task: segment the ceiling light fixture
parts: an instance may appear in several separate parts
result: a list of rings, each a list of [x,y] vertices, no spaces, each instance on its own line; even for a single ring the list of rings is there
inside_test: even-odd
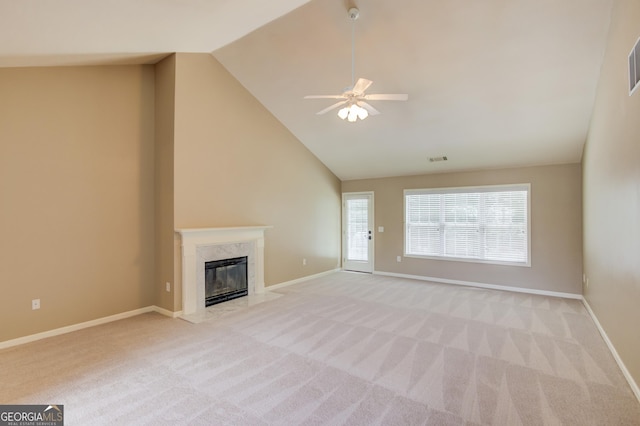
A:
[[[352,24],[351,51],[351,86],[339,95],[308,95],[303,98],[308,99],[338,99],[339,101],[332,105],[316,113],[321,115],[337,108],[341,107],[338,111],[338,117],[349,122],[356,122],[358,119],[363,120],[372,115],[378,115],[380,112],[366,101],[372,100],[376,101],[383,100],[405,101],[409,98],[407,94],[365,94],[365,92],[372,83],[372,81],[364,78],[360,78],[355,82],[355,22],[359,16],[359,10],[355,7],[349,9],[348,14]]]
[[[367,110],[359,106],[355,103],[352,103],[351,105],[344,107],[338,111],[338,117],[342,119],[346,119],[350,122],[355,122],[358,118],[362,120],[366,119],[369,115]]]

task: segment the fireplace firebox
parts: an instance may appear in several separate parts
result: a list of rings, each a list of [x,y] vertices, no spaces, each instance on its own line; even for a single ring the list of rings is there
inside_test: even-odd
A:
[[[248,295],[247,262],[247,257],[241,257],[205,262],[205,305],[206,307],[229,300]]]

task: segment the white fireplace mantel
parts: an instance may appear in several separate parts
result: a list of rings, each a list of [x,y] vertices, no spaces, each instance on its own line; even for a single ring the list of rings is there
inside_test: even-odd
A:
[[[264,292],[264,231],[273,227],[271,226],[247,226],[243,227],[205,228],[188,228],[175,230],[181,235],[182,257],[182,299],[183,315],[193,314],[205,309],[204,294],[204,262],[218,259],[212,254],[221,251],[231,251],[237,256],[241,254],[248,256],[249,280],[248,294],[258,294]],[[235,253],[240,250],[244,253]]]

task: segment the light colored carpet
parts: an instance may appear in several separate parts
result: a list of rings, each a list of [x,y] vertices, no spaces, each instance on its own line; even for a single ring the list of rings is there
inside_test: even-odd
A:
[[[481,424],[486,425],[640,425],[640,406],[580,301],[427,283],[395,278],[341,272],[278,290],[282,297],[197,324],[152,313],[0,351],[0,403],[64,404],[67,425],[137,424],[170,425],[421,425]]]

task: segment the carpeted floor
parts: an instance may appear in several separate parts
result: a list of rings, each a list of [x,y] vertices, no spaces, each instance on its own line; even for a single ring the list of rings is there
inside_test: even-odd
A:
[[[0,351],[0,404],[64,404],[66,425],[140,424],[159,425],[446,425],[469,424],[496,425],[640,425],[640,406],[580,301],[420,282],[395,278],[341,272],[278,290],[285,296],[198,324],[152,313]]]

